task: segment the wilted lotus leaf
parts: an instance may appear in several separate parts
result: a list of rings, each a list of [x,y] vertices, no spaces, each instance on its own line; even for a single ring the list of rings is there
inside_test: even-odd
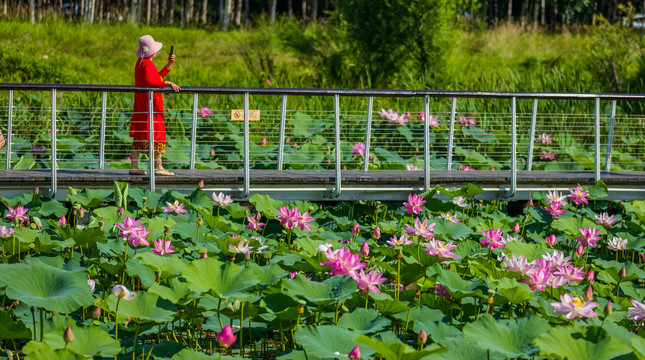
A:
[[[95,300],[87,283],[87,273],[83,271],[68,271],[45,264],[36,259],[27,259],[24,263],[8,264],[0,264],[0,287],[6,287],[6,295],[11,299],[15,299],[34,307],[66,314],[74,311],[80,308],[92,305]]]

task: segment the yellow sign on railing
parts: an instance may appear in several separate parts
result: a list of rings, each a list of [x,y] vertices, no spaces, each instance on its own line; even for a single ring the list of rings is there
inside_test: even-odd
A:
[[[243,121],[244,119],[244,110],[237,109],[233,109],[232,111],[231,109],[231,120],[234,121]],[[249,121],[260,121],[260,110],[249,110]]]

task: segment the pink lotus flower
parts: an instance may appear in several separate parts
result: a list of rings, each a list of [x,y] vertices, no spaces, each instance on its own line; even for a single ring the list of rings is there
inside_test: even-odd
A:
[[[576,241],[580,241],[582,246],[584,247],[591,246],[596,246],[596,240],[599,240],[603,237],[597,236],[599,229],[588,227],[585,229],[579,228],[579,230],[582,236],[580,237],[576,237],[575,239]]]
[[[361,142],[356,142],[352,147],[353,151],[352,155],[355,156],[364,156],[365,152],[365,143]]]
[[[561,208],[561,202],[552,201],[550,204],[550,207],[544,207],[545,210],[550,214],[556,218],[559,218],[559,215],[563,214],[566,210]]]
[[[266,85],[269,86],[271,85],[271,81],[270,78],[267,78],[265,81]]]
[[[566,196],[576,203],[576,205],[579,205],[583,203],[587,203],[588,205],[588,201],[585,197],[589,196],[589,191],[583,191],[581,187],[578,185],[575,189],[571,188],[569,188],[570,194]]]
[[[377,286],[378,285],[386,281],[386,278],[382,277],[382,273],[376,273],[373,269],[367,274],[365,274],[364,270],[361,268],[356,279],[357,286],[365,293],[372,292],[377,294],[381,294],[381,293]]]
[[[217,335],[217,339],[219,346],[226,348],[230,347],[233,343],[235,343],[237,337],[238,336],[234,335],[232,328],[228,325],[225,325],[221,332],[220,331]]]
[[[397,240],[397,236],[392,236],[386,243],[391,247],[395,247],[400,246],[413,244],[413,242],[408,239],[405,235],[401,235]]]
[[[231,196],[223,194],[221,191],[217,196],[214,192],[212,195],[213,204],[220,207],[224,207],[232,203],[233,201],[231,197]]]
[[[607,212],[604,212],[600,215],[602,216],[594,215],[595,221],[596,224],[601,225],[607,226],[610,229],[612,229],[614,224],[618,221],[614,216],[614,215],[609,216]]]
[[[632,299],[631,302],[634,306],[635,307],[629,307],[628,309],[630,313],[627,316],[627,318],[632,318],[634,322],[639,322],[645,320],[645,304],[642,302]]]
[[[140,244],[144,244],[145,246],[149,246],[149,242],[146,239],[147,236],[152,233],[152,231],[148,231],[142,224],[141,228],[136,229],[129,233],[127,239],[128,243],[132,246],[137,248]]]
[[[501,228],[496,230],[492,228],[485,231],[482,227],[481,231],[483,236],[483,238],[479,240],[482,245],[483,246],[491,248],[489,249],[502,248],[505,246],[505,242],[502,237],[502,232]]]
[[[623,239],[619,237],[614,236],[612,239],[607,242],[607,248],[613,251],[623,251],[627,248],[628,241],[627,239]]]
[[[468,203],[467,205],[466,200],[463,196],[458,196],[452,199],[452,203],[459,207],[465,208],[468,207]]]
[[[61,226],[65,226],[67,225],[67,221],[65,216],[63,214],[59,220],[60,227]]]
[[[408,202],[404,202],[403,205],[406,209],[407,210],[407,214],[411,215],[412,214],[418,215],[422,209],[421,208],[422,205],[426,203],[426,202],[427,201],[423,200],[423,197],[416,194],[409,194],[408,197]]]
[[[0,226],[0,237],[4,238],[8,238],[12,234],[14,233],[14,229],[12,228],[8,228],[5,226]]]
[[[245,239],[242,239],[235,245],[229,243],[228,248],[230,252],[240,253],[244,254],[248,256],[252,254],[252,252],[253,246],[249,246],[249,241]]]
[[[440,213],[440,218],[444,219],[453,223],[458,223],[462,220],[457,218],[457,214],[452,214],[449,212],[445,213]]]
[[[571,265],[566,266],[557,266],[557,271],[554,272],[554,276],[563,278],[564,283],[577,282],[582,281],[586,274],[583,270],[583,267],[578,268]]]
[[[429,126],[437,128],[439,128],[440,125],[439,124],[438,117],[433,115],[429,115],[428,120]]]
[[[552,202],[559,202],[562,206],[566,205],[566,197],[564,194],[560,194],[560,192],[556,190],[552,190],[554,191],[548,191],[546,196],[549,201]]]
[[[468,165],[465,165],[464,169],[462,170],[467,171],[475,171],[477,170],[473,168]]]
[[[134,299],[137,295],[137,294],[133,292],[131,293],[125,286],[121,285],[115,285],[112,289],[111,293],[118,298],[126,300],[130,300]]]
[[[349,359],[352,360],[356,360],[360,359],[360,350],[358,346],[355,346],[352,350],[348,355]]]
[[[300,213],[296,207],[293,212],[295,218],[296,224],[296,226],[300,228],[302,230],[306,230],[304,229],[311,231],[312,227],[308,224],[316,219],[310,216],[309,215],[309,211],[305,212],[304,214],[300,214]]]
[[[296,227],[298,222],[297,216],[298,217],[302,216],[297,209],[297,206],[294,210],[290,210],[287,206],[285,206],[278,209],[277,211],[279,215],[276,218],[280,221],[280,225],[283,225],[286,229],[290,229]]]
[[[549,150],[542,150],[539,158],[543,160],[554,160],[555,158],[555,154],[551,153],[553,152]]]
[[[184,204],[179,204],[178,200],[175,200],[173,204],[171,204],[168,202],[166,202],[167,207],[161,207],[164,212],[169,213],[181,214],[182,213],[187,213],[187,210],[184,209]]]
[[[261,214],[258,212],[256,216],[247,216],[247,219],[249,223],[244,228],[249,229],[257,231],[261,231],[262,227],[262,226],[266,224],[264,223],[259,222],[260,218],[261,218]]]
[[[349,248],[344,247],[339,250],[335,254],[332,250],[328,250],[325,254],[328,260],[328,261],[320,263],[323,266],[330,266],[330,273],[332,276],[341,275],[347,275],[355,279],[358,279],[358,271],[367,266],[367,263],[362,263],[361,261],[360,255],[351,253]]]
[[[267,146],[268,144],[268,142],[265,137],[263,137],[261,142],[261,146]]]
[[[552,135],[544,133],[543,133],[537,138],[536,142],[544,144],[552,144]]]
[[[29,219],[28,217],[24,216],[27,212],[29,208],[22,207],[22,205],[18,205],[15,209],[10,206],[8,206],[9,212],[10,213],[6,214],[6,218],[11,219],[15,224],[19,223],[19,221],[28,221]]]
[[[447,244],[443,244],[442,242],[438,240],[433,239],[424,245],[425,250],[428,256],[438,256],[438,258],[455,258],[458,256],[450,250],[457,248],[457,245],[453,245],[453,241],[449,241]]]
[[[204,118],[205,118],[211,115],[212,113],[211,109],[205,106],[202,106],[200,110],[199,110],[196,112]]]
[[[554,250],[553,253],[549,254],[549,253],[542,255],[542,259],[551,262],[552,266],[570,266],[571,264],[570,260],[572,256],[569,256],[565,257],[565,255],[563,251]]]
[[[503,260],[503,264],[506,266],[508,271],[515,272],[519,272],[523,274],[523,275],[533,269],[533,264],[528,262],[526,258],[522,254],[517,259],[514,254],[511,258],[507,257]]]
[[[550,235],[545,238],[545,242],[551,246],[554,246],[557,242],[556,236],[553,234],[551,235]]]
[[[118,236],[125,237],[136,231],[141,231],[144,227],[140,224],[140,220],[135,220],[135,218],[133,217],[125,217],[124,222],[123,224],[117,223],[114,225],[118,228],[122,230],[121,234]]]
[[[471,125],[476,125],[475,119],[471,117],[472,118],[463,117],[461,117],[458,119],[462,126],[467,127]]]
[[[436,292],[436,296],[439,296],[444,297],[449,300],[451,297],[447,290],[443,285],[439,284],[439,285],[434,286]]]
[[[598,316],[593,309],[599,306],[599,303],[591,301],[590,300],[585,302],[581,301],[578,297],[574,297],[570,294],[567,293],[560,296],[561,302],[555,302],[550,304],[554,307],[554,313],[565,314],[565,317],[570,320],[579,317],[584,317],[589,318]]]
[[[396,118],[397,115],[398,117],[398,114],[391,109],[390,109],[386,111],[382,108],[381,111],[378,112],[380,116],[389,120]]]
[[[437,223],[433,223],[429,225],[427,223],[427,219],[424,219],[423,222],[420,222],[418,216],[414,223],[414,227],[413,227],[406,223],[406,228],[403,230],[410,236],[420,236],[427,240],[435,237],[436,235],[432,232]]]
[[[527,274],[529,276],[529,280],[524,280],[520,281],[529,284],[531,290],[544,290],[549,281],[553,278],[552,273],[548,267],[542,267],[540,268],[535,268]]]
[[[170,246],[171,242],[171,240],[165,240],[161,238],[157,240],[153,240],[154,246],[154,248],[150,250],[157,254],[162,256],[166,254],[175,253],[174,249],[175,247],[174,246]]]

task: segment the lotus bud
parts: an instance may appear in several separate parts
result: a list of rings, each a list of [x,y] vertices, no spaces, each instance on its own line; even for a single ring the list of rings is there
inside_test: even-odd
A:
[[[557,242],[556,236],[554,234],[547,236],[545,239],[546,243],[550,245],[550,246],[554,246]]]
[[[418,336],[418,343],[421,344],[425,344],[427,340],[428,337],[424,329],[421,329]]]
[[[65,215],[61,216],[59,220],[59,224],[62,226],[66,226],[67,225],[67,221],[65,216],[63,216]]]
[[[355,238],[357,236],[359,232],[359,228],[360,228],[358,223],[356,223],[353,228],[352,230],[352,234]],[[643,255],[644,257],[645,259],[645,254]]]
[[[200,257],[201,259],[205,259],[209,257],[208,256],[207,252],[203,252]]]
[[[98,307],[92,312],[92,318],[95,320],[99,320],[99,319],[101,315],[101,309],[102,308]]]
[[[609,316],[612,312],[612,303],[610,299],[604,308],[603,311],[605,317]]]
[[[123,215],[124,213],[124,207],[121,207],[118,211],[118,213],[117,213],[119,217]]]
[[[584,247],[581,245],[580,245],[576,248],[575,252],[575,255],[578,257],[582,257],[584,254]]]
[[[590,270],[587,275],[586,279],[590,282],[594,282],[595,278],[595,274],[593,270]]]
[[[261,146],[267,146],[268,144],[268,140],[267,142],[266,138],[263,137],[261,142]]]
[[[236,334],[235,336],[232,329],[229,325],[225,325],[222,331],[218,333],[217,338],[219,345],[225,348],[227,348],[233,344],[236,340]]]
[[[352,350],[348,355],[349,359],[353,360],[357,360],[360,359],[360,350],[358,346],[355,346]]]
[[[203,188],[204,186],[204,180],[202,180],[198,183],[198,187],[200,188]]]
[[[210,153],[210,155],[211,157],[215,155],[215,152],[213,148],[211,148]]]
[[[294,141],[293,148],[296,148],[297,150],[298,146],[296,141],[295,143]]]
[[[626,269],[624,266],[619,272],[618,276],[622,279],[626,277]]]
[[[81,206],[78,211],[78,214],[79,218],[83,218],[84,216],[84,208]]]
[[[535,206],[534,205],[534,203],[532,197],[530,197],[528,202],[528,206],[531,207]]]
[[[368,246],[367,242],[364,242],[361,247],[360,249],[360,253],[362,257],[367,257],[369,254],[369,244]]]
[[[377,225],[372,234],[372,238],[376,240],[378,240],[381,236],[380,228]]]
[[[63,336],[64,341],[67,343],[69,343],[73,341],[74,339],[74,335],[72,331],[70,326],[68,326],[65,330]]]
[[[39,194],[39,187],[36,187],[34,190],[34,194],[37,195]]]
[[[520,231],[520,227],[519,223],[515,222],[517,223],[513,226],[512,230],[516,233],[519,233]]]
[[[593,288],[590,284],[590,286],[588,286],[584,293],[583,297],[584,301],[589,301],[593,300]]]

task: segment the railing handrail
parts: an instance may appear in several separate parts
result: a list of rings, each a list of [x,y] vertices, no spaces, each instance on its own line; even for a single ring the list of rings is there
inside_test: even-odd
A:
[[[240,87],[199,87],[183,86],[180,93],[195,94],[236,94],[243,95],[247,93],[254,95],[283,95],[306,96],[332,96],[337,95],[341,96],[380,97],[423,97],[428,96],[432,98],[476,98],[531,99],[582,100],[645,100],[645,94],[609,93],[563,93],[541,92],[508,92],[486,91],[454,91],[432,90],[397,90],[375,89],[347,89],[335,88],[325,89],[303,88],[262,88]],[[139,88],[129,85],[65,84],[36,84],[14,83],[0,83],[0,90],[51,91],[51,90],[64,91],[128,92],[150,92],[151,88]],[[151,89],[155,92],[173,93],[172,89],[168,87],[163,89]]]

